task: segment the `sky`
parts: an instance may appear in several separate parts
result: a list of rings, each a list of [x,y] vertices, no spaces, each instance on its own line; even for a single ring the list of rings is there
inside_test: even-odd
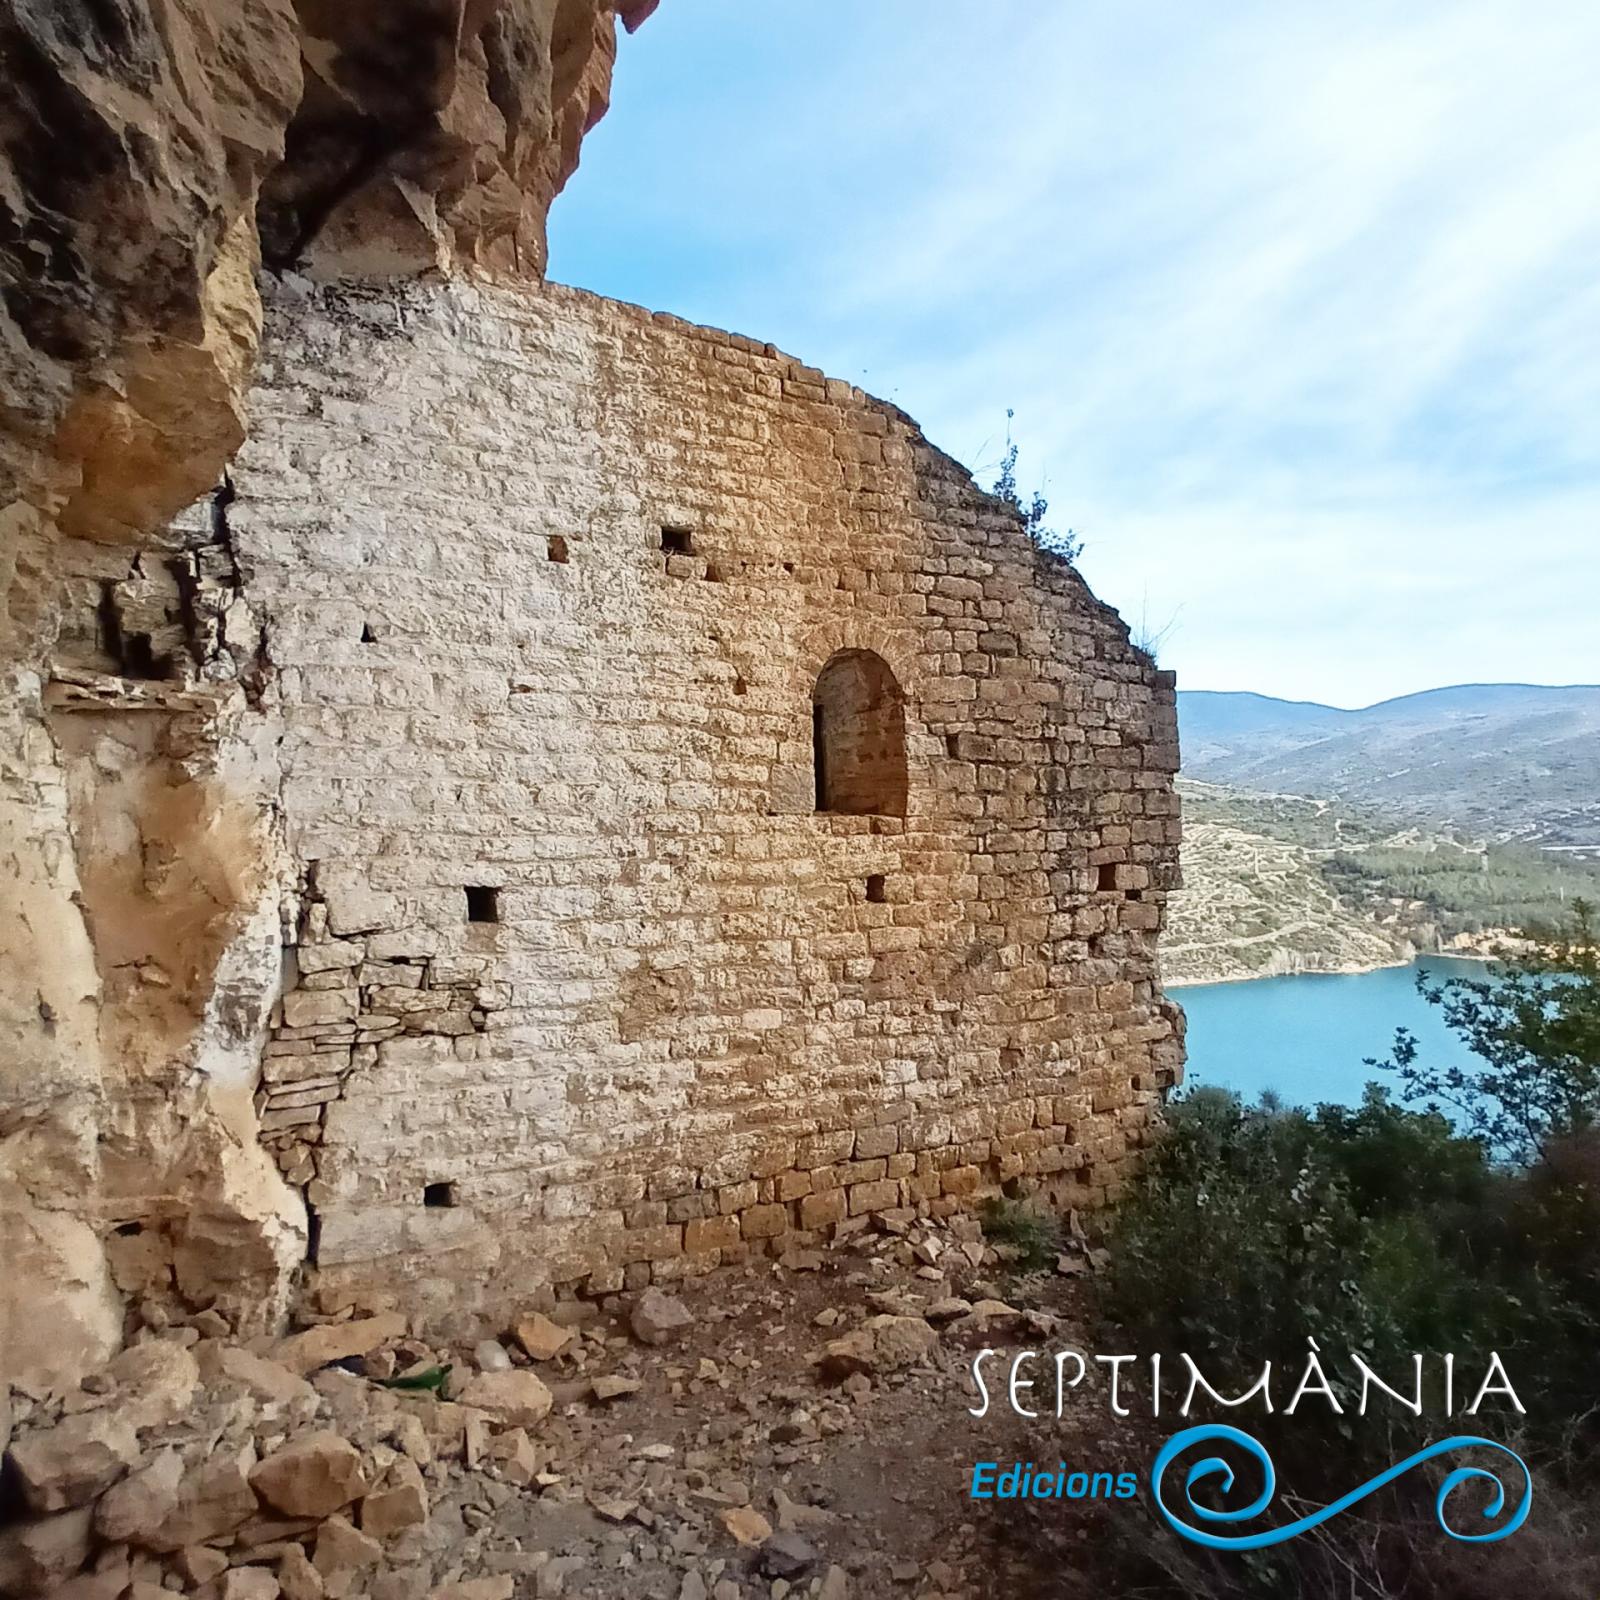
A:
[[[621,48],[610,113],[586,139],[581,168],[551,212],[551,277],[763,339],[899,405],[988,484],[1012,429],[1024,494],[1043,489],[1055,523],[1085,540],[1079,569],[1190,688],[1239,689],[1348,706],[1459,681],[1600,682],[1600,6],[1592,0],[1342,0],[1336,5],[1239,0],[1223,8],[1179,0],[668,0]]]

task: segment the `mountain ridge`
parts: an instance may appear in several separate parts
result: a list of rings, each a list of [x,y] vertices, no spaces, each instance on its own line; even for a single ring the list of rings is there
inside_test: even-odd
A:
[[[1392,814],[1495,839],[1571,847],[1600,845],[1600,685],[1452,684],[1348,709],[1242,691],[1180,690],[1177,706],[1185,776],[1261,793],[1295,794],[1375,805]]]
[[[1507,690],[1537,694],[1559,694],[1600,690],[1600,683],[1541,684],[1526,680],[1474,680],[1466,682],[1440,685],[1390,696],[1356,707],[1342,707],[1309,699],[1293,699],[1252,690],[1187,689],[1181,692],[1188,698],[1245,699],[1293,707],[1312,707],[1345,715],[1353,715],[1402,702],[1431,699],[1438,696]]]

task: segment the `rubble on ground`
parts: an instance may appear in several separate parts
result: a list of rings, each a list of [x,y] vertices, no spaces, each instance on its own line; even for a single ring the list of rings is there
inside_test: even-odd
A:
[[[985,1593],[983,1572],[940,1586],[907,1587],[876,1548],[884,1533],[828,1485],[828,1462],[848,1463],[872,1405],[926,1396],[928,1426],[941,1432],[971,1342],[1013,1325],[1035,1333],[1055,1319],[1010,1305],[973,1271],[991,1257],[972,1223],[957,1217],[945,1226],[843,1229],[830,1248],[732,1269],[697,1286],[693,1306],[658,1290],[529,1311],[514,1326],[467,1341],[436,1341],[394,1307],[327,1306],[323,1318],[285,1337],[236,1340],[211,1309],[177,1326],[155,1315],[129,1348],[71,1393],[10,1392],[11,1429],[0,1521],[0,1595],[20,1600],[521,1600],[620,1595],[679,1600],[864,1600],[872,1594]]]

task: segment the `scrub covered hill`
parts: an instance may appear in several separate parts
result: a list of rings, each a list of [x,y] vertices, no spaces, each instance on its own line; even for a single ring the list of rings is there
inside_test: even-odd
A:
[[[1185,823],[1182,857],[1184,888],[1173,897],[1161,958],[1168,983],[1195,983],[1306,971],[1354,971],[1406,960],[1421,950],[1489,951],[1511,930],[1556,919],[1579,897],[1600,904],[1600,857],[1469,838],[1440,827],[1398,822],[1368,808],[1327,800],[1263,794],[1180,778]]]
[[[1600,857],[1600,687],[1493,684],[1441,688],[1351,710],[1248,693],[1182,691],[1178,697],[1184,776],[1235,789],[1316,797],[1372,807],[1387,816],[1495,841],[1593,849]]]

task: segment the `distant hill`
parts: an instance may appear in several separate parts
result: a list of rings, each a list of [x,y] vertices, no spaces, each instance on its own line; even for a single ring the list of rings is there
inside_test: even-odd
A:
[[[1450,832],[1415,823],[1400,825],[1372,811],[1337,801],[1262,794],[1180,777],[1184,819],[1182,889],[1174,897],[1160,953],[1164,978],[1171,985],[1314,971],[1356,971],[1407,960],[1416,952],[1491,952],[1518,929],[1559,919],[1577,897],[1600,905],[1600,859],[1522,844],[1462,841]]]
[[[1350,710],[1247,693],[1181,691],[1178,697],[1183,773],[1190,778],[1256,792],[1311,796],[1379,807],[1384,813],[1495,840],[1515,840],[1544,845],[1600,846],[1600,686],[1548,687],[1513,683],[1445,687]]]

